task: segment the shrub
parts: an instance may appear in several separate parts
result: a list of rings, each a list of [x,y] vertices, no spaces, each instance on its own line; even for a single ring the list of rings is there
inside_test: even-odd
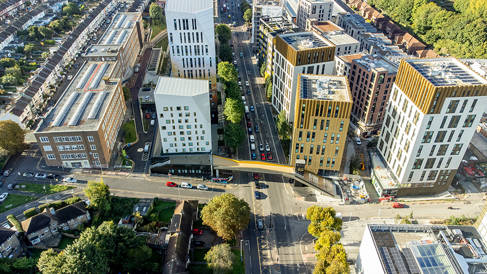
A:
[[[7,216],[7,220],[17,229],[17,231],[21,232],[25,232],[24,231],[20,223],[16,218],[14,215],[11,214]]]
[[[35,208],[32,208],[28,209],[23,212],[24,216],[27,218],[31,217],[37,214],[38,214],[38,209],[34,207]]]
[[[64,201],[66,205],[70,205],[78,202],[81,201],[81,198],[77,196],[74,196],[65,200]]]

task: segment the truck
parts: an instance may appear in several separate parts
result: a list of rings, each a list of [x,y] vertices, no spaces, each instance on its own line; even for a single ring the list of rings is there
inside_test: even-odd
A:
[[[245,113],[248,114],[249,112],[249,107],[247,105],[243,108],[245,108]]]

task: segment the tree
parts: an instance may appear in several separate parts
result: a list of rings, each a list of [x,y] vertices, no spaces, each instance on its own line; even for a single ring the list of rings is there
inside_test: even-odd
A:
[[[266,62],[263,62],[260,67],[260,73],[261,77],[265,77],[266,67],[267,66]]]
[[[3,85],[9,85],[13,86],[17,84],[17,78],[15,76],[8,74],[1,77],[0,80],[1,81]]]
[[[5,69],[5,74],[9,74],[17,78],[20,78],[22,76],[22,72],[20,66],[17,64],[16,63],[13,67],[9,67]]]
[[[3,68],[7,67],[15,66],[16,62],[14,58],[12,58],[5,57],[0,59],[0,66],[5,67]]]
[[[221,61],[231,62],[233,58],[232,55],[232,51],[231,47],[227,44],[221,44],[219,48],[219,57]]]
[[[40,26],[38,29],[39,33],[45,38],[43,39],[51,39],[53,35],[54,31],[53,30],[49,28],[44,26]]]
[[[22,258],[18,258],[13,261],[12,266],[15,269],[20,271],[20,272],[32,270],[35,268],[36,264],[36,260],[34,258],[20,257]]]
[[[56,32],[62,32],[63,28],[63,26],[61,22],[61,21],[56,19],[56,20],[51,21],[48,26],[49,26],[49,28]]]
[[[308,232],[312,235],[316,237],[320,236],[321,233],[326,230],[339,231],[341,230],[342,221],[340,218],[336,217],[336,213],[334,209],[330,207],[311,206],[307,210],[306,218],[311,221],[308,227]]]
[[[42,52],[41,57],[41,58],[46,59],[49,57],[49,52]]]
[[[18,124],[11,120],[0,121],[0,148],[4,149],[11,155],[21,152],[24,148],[24,142],[25,132]],[[3,81],[3,76],[2,79]]]
[[[272,94],[272,76],[269,76],[265,78],[265,84],[266,96],[269,101],[271,100]]]
[[[66,6],[64,6],[62,10],[64,15],[71,16],[73,16],[75,14],[79,14],[80,12],[78,5],[73,2],[68,2]]]
[[[219,244],[212,247],[206,254],[204,258],[208,264],[209,268],[213,270],[213,273],[217,274],[231,272],[235,258],[235,253],[234,255],[229,244],[223,243],[224,244]]]
[[[87,186],[84,190],[85,195],[87,196],[90,202],[90,206],[96,209],[101,212],[106,212],[110,210],[110,194],[109,187],[101,181],[102,182],[89,181]]]
[[[238,124],[228,123],[227,124],[224,129],[224,140],[226,145],[231,148],[235,150],[237,149],[240,144],[241,144],[245,137],[245,133],[244,129]]]
[[[203,224],[210,226],[217,234],[217,235],[225,240],[231,240],[236,238],[240,232],[247,227],[250,219],[250,208],[248,204],[245,200],[237,198],[235,195],[227,193],[212,198],[202,210],[201,213]]]
[[[251,22],[252,18],[252,11],[250,8],[246,10],[245,11],[243,15],[243,18],[244,20],[247,24]]]
[[[244,111],[244,107],[242,102],[240,98],[235,99],[230,97],[226,99],[223,113],[228,121],[235,124],[239,124],[242,118]]]
[[[218,26],[217,24],[215,31],[219,40],[221,44],[224,44],[228,42],[231,38],[231,31],[227,24],[220,24]]]
[[[34,40],[38,40],[40,38],[40,34],[38,30],[38,26],[30,26],[28,29],[28,35],[30,39]]]
[[[158,4],[153,2],[150,6],[149,9],[149,15],[153,22],[158,24],[162,24],[163,17],[163,13],[162,9]]]
[[[281,111],[278,116],[277,119],[276,128],[277,126],[278,133],[281,139],[284,140],[289,139],[289,138],[291,127],[290,127],[288,122],[287,121],[286,115],[284,111]]]
[[[240,97],[240,89],[237,83],[235,82],[227,82],[225,85],[225,94],[227,98],[239,99]]]
[[[219,62],[217,67],[218,71],[218,76],[226,82],[234,82],[236,83],[238,79],[238,76],[234,65],[226,61],[222,62]]]
[[[24,52],[28,55],[30,55],[35,48],[35,45],[31,44],[28,44],[24,46]]]

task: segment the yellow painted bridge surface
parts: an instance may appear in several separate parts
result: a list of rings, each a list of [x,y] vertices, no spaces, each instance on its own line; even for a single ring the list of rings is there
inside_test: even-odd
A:
[[[275,174],[289,174],[291,175],[295,173],[294,167],[286,165],[271,163],[262,161],[240,160],[236,160],[215,155],[213,155],[213,165],[215,169],[237,170],[251,172],[259,172]]]

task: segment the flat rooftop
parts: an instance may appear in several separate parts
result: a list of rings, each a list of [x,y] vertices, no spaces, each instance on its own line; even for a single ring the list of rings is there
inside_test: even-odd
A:
[[[487,59],[461,59],[460,61],[465,64],[467,65],[474,71],[481,76],[485,78],[487,78]]]
[[[355,44],[360,44],[359,41],[349,35],[343,31],[338,30],[340,31],[333,31],[326,33],[323,34],[323,36],[335,45],[338,46],[342,45]]]
[[[366,22],[364,18],[358,14],[352,13],[354,14],[349,13],[344,15],[341,18],[354,26],[355,29],[361,29],[365,31],[366,32],[377,32],[377,29],[371,25],[372,24]]]
[[[302,50],[318,48],[325,47],[334,46],[328,42],[317,34],[310,32],[300,32],[298,33],[292,33],[281,35],[280,36],[285,42],[291,46],[296,50]]]
[[[165,12],[172,11],[179,12],[192,13],[197,12],[202,10],[213,9],[213,1],[211,0],[169,0],[171,1],[166,1]]]
[[[273,31],[276,31],[283,32],[287,30],[290,30],[297,27],[288,21],[285,17],[281,16],[277,16],[273,17],[269,16],[262,16],[260,20],[260,24],[263,25]]]
[[[391,62],[379,55],[366,55],[354,60],[358,63],[369,70],[373,70],[378,71],[380,72],[385,71],[388,73],[397,73],[398,68],[395,64]]]
[[[313,28],[315,28],[321,32],[324,33],[343,30],[343,29],[330,21],[325,21],[321,22],[317,21],[317,22],[313,24]]]
[[[366,55],[363,53],[358,53],[354,54],[351,54],[347,55],[337,56],[337,58],[339,58],[345,62],[350,64],[354,61],[353,60],[362,58],[362,57]]]
[[[435,86],[446,86],[469,85],[487,85],[487,80],[481,77],[471,69],[454,58],[436,58],[434,59],[409,59],[405,61]]]
[[[95,130],[99,127],[100,119],[107,108],[116,88],[117,84],[108,84],[103,79],[110,76],[115,66],[115,62],[98,62],[90,61],[85,63],[67,87],[59,101],[49,113],[44,120],[39,130],[43,132]]]
[[[209,92],[209,81],[207,80],[191,79],[171,77],[162,77],[162,76],[158,79],[154,94],[172,95],[179,96],[192,96],[204,94]]]
[[[350,93],[348,85],[348,79],[344,76],[315,75],[307,74],[300,74],[300,97],[303,99],[332,100],[333,101],[351,101]]]
[[[399,187],[398,183],[395,179],[393,175],[390,170],[383,161],[381,157],[375,152],[370,152],[372,166],[373,170],[372,171],[376,178],[377,178],[377,182],[381,185],[382,189],[394,189]]]

